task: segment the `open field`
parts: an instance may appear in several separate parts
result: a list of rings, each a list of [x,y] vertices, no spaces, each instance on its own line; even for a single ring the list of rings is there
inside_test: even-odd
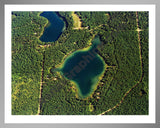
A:
[[[82,23],[80,18],[73,12],[72,13],[73,21],[74,21],[73,25],[74,29],[81,29],[81,25]]]

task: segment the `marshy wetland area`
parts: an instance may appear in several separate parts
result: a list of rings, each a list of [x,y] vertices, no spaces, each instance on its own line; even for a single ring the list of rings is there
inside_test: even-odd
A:
[[[148,22],[149,12],[126,12],[84,11],[69,11],[49,12],[45,11],[41,12],[35,11],[13,11],[12,14],[12,115],[149,115],[149,88],[148,75],[149,63],[148,61],[149,49],[148,35],[149,31]]]

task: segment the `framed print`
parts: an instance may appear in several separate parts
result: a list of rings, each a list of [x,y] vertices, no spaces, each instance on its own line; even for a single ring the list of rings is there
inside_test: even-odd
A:
[[[4,36],[4,42],[5,74],[4,78],[5,83],[4,90],[4,123],[11,124],[46,124],[56,126],[56,124],[63,126],[66,124],[79,124],[87,127],[99,125],[103,127],[108,126],[114,127],[114,124],[130,124],[139,125],[143,123],[147,126],[157,123],[156,110],[156,72],[155,67],[156,57],[155,53],[156,47],[156,29],[155,24],[156,16],[155,12],[156,8],[155,4],[139,4],[135,5],[131,4],[124,5],[94,4],[17,4],[5,4],[4,7]]]

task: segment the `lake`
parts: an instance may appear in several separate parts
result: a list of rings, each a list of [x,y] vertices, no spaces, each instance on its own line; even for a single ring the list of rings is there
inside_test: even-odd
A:
[[[60,18],[56,13],[57,12],[50,12],[47,11],[43,12],[39,15],[44,17],[47,18],[48,22],[48,23],[44,29],[44,31],[41,37],[40,38],[41,41],[44,42],[55,42],[59,37],[62,33],[62,32],[64,29],[65,25],[63,20],[61,19]]]
[[[98,35],[92,41],[92,45],[87,48],[79,50],[78,50],[74,52],[66,58],[60,69],[59,69],[63,76],[68,79],[72,81],[76,86],[78,90],[78,96],[81,98],[85,98],[89,96],[93,93],[97,86],[98,82],[100,78],[103,74],[104,73],[106,64],[105,63],[103,59],[99,56],[97,52],[97,48],[101,43]]]

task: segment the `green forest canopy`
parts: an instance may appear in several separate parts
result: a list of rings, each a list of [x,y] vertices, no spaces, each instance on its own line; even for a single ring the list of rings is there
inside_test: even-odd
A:
[[[139,32],[140,37],[140,41],[139,43],[137,30],[136,12],[74,12],[81,20],[83,29],[73,29],[73,19],[70,12],[57,12],[64,19],[67,24],[67,28],[62,34],[56,42],[45,43],[40,41],[39,38],[43,32],[45,24],[47,23],[47,19],[38,15],[42,12],[12,12],[12,115],[34,115],[38,114],[45,115],[94,115],[101,114],[106,111],[111,109],[111,111],[104,113],[111,115],[148,115],[148,12],[138,12],[138,22],[139,28],[143,30]],[[63,77],[57,72],[54,69],[63,62],[66,56],[79,49],[85,48],[90,45],[90,42],[96,34],[100,35],[100,38],[103,43],[102,47],[99,46],[98,53],[104,60],[107,65],[109,65],[102,79],[99,83],[93,95],[85,100],[79,99],[76,95],[77,90],[71,82]],[[37,111],[40,105],[40,112]],[[42,90],[40,90],[40,85],[42,85]],[[141,55],[142,60],[139,59]],[[129,91],[128,95],[125,94]],[[116,107],[112,110],[115,105]]]

